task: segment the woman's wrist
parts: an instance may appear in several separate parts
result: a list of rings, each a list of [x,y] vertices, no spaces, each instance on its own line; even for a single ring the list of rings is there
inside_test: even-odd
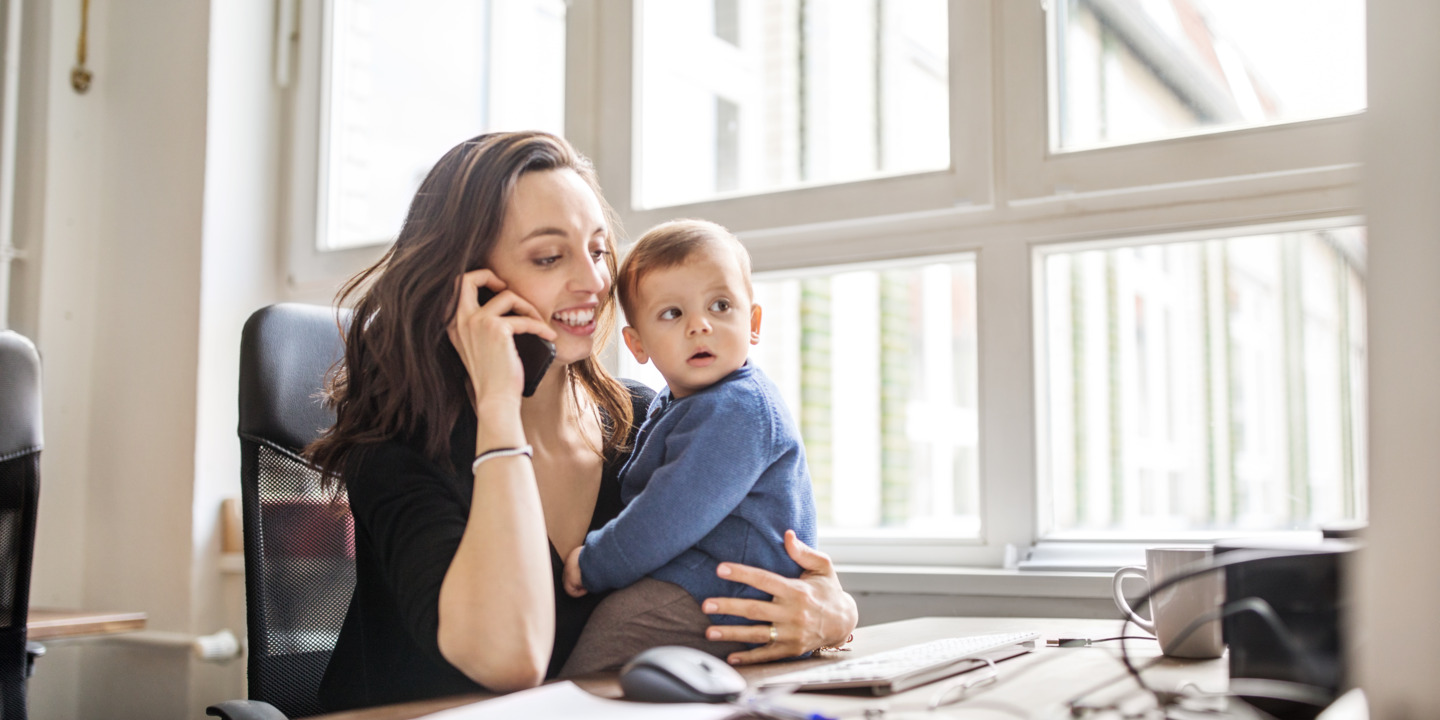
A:
[[[477,400],[475,408],[478,427],[482,434],[494,439],[493,445],[507,444],[512,445],[525,444],[520,415],[520,402],[518,396],[514,398],[484,397]]]
[[[487,397],[477,400],[476,408],[477,417],[483,422],[506,424],[519,423],[520,409],[521,404],[518,397],[514,398]]]

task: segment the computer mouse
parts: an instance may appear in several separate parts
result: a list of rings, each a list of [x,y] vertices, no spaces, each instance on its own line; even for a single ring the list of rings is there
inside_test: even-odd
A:
[[[733,701],[746,689],[746,683],[739,673],[722,660],[697,649],[679,646],[660,646],[639,653],[620,670],[620,683],[626,700],[661,703],[684,702],[712,703]]]

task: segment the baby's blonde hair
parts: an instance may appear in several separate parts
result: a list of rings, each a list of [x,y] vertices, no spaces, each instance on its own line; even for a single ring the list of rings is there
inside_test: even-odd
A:
[[[721,225],[709,221],[694,219],[683,219],[666,222],[651,228],[632,245],[619,269],[616,282],[617,294],[628,321],[634,323],[636,298],[640,281],[649,273],[682,264],[697,251],[708,246],[721,245],[734,251],[748,292],[753,300],[750,258],[747,251],[734,235]]]

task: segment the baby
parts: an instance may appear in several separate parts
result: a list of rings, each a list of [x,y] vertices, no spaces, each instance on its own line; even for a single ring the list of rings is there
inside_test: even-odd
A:
[[[568,676],[616,667],[638,652],[657,645],[689,645],[722,657],[749,645],[707,641],[703,635],[709,624],[745,624],[753,621],[726,615],[707,616],[699,606],[708,597],[741,597],[768,600],[769,596],[746,585],[717,578],[716,567],[722,561],[742,563],[794,578],[802,571],[784,550],[784,532],[792,528],[801,541],[814,546],[816,518],[809,474],[799,433],[774,384],[747,359],[749,345],[758,343],[762,308],[753,301],[748,252],[719,224],[684,219],[654,227],[636,242],[619,270],[616,288],[629,325],[623,329],[624,341],[639,363],[653,361],[668,385],[653,401],[620,477],[624,510],[568,556],[564,572],[565,590],[573,596],[622,588],[603,600],[590,619],[561,675]]]

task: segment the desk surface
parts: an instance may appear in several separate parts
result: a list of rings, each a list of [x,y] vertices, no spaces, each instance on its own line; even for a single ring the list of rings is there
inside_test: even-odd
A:
[[[912,619],[857,629],[851,652],[832,654],[824,658],[739,668],[743,676],[752,680],[947,636],[1016,631],[1040,632],[1042,641],[1035,652],[996,664],[999,676],[997,683],[928,716],[945,717],[963,713],[966,718],[1012,718],[1016,716],[1069,717],[1068,702],[1100,707],[1113,702],[1134,703],[1143,708],[1147,702],[1119,660],[1119,642],[1109,642],[1086,648],[1043,648],[1043,638],[1065,637],[1108,638],[1119,634],[1121,622],[1109,620],[944,617]],[[868,708],[885,708],[888,713],[925,712],[930,701],[953,681],[944,680],[884,698],[802,692],[784,699],[784,704],[795,709],[846,717],[861,717]],[[1148,683],[1170,690],[1190,681],[1209,691],[1223,689],[1227,680],[1225,660],[1179,661],[1162,657],[1155,641],[1130,641],[1127,646],[1136,665],[1142,666]],[[478,694],[378,707],[323,716],[314,720],[405,720],[494,696]],[[620,697],[617,678],[612,674],[576,680],[578,686],[603,697]]]
[[[30,608],[28,612],[27,638],[32,641],[98,635],[144,630],[148,616],[143,612],[104,612]]]

